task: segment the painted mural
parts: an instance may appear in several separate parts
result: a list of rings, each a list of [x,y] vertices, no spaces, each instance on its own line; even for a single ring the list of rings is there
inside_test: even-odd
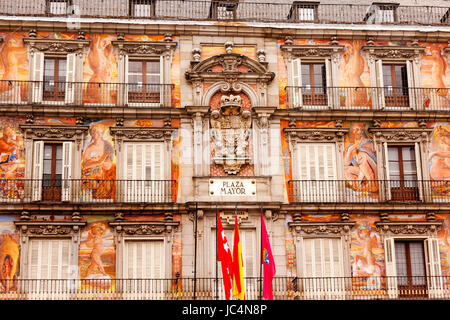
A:
[[[112,138],[109,131],[109,127],[115,125],[114,120],[103,120],[86,124],[90,124],[89,134],[85,141],[84,146],[81,165],[82,169],[81,178],[84,179],[82,187],[82,195],[87,199],[105,199],[114,200],[116,195],[115,191],[116,187],[115,183],[116,175],[116,161]]]
[[[4,293],[18,290],[19,264],[19,234],[16,230],[15,226],[13,222],[18,217],[6,216],[0,216],[0,292]]]
[[[377,162],[375,150],[372,140],[369,137],[368,130],[369,124],[361,123],[347,123],[343,125],[350,128],[349,134],[345,136],[344,149],[344,175],[346,182],[346,186],[357,196],[368,196],[376,198],[378,195],[378,184],[372,180],[378,180],[377,169]]]
[[[23,181],[15,180],[13,179],[23,179],[25,176],[25,165],[23,137],[22,133],[20,132],[19,125],[24,122],[24,118],[2,117],[0,119],[0,199],[16,199],[18,200],[22,198],[24,189]]]
[[[431,140],[429,154],[429,169],[430,179],[433,180],[431,185],[433,190],[437,195],[450,197],[450,126],[448,123],[437,123],[435,125]]]
[[[448,290],[450,287],[450,215],[442,214],[437,214],[436,219],[443,222],[442,228],[438,231],[439,245],[440,249],[441,267],[441,273],[444,278],[445,283],[444,284]]]
[[[87,227],[82,231],[79,252],[79,273],[80,279],[83,279],[82,286],[91,287],[99,289],[112,289],[113,281],[115,277],[115,272],[116,254],[113,234],[107,222],[112,221],[115,217],[101,216],[89,216],[87,219]]]
[[[356,221],[356,223],[351,234],[351,241],[350,252],[352,271],[352,276],[357,278],[357,285],[359,288],[372,289],[379,289],[384,285],[380,283],[380,277],[385,275],[384,258],[384,250],[380,235],[375,226],[375,221],[379,221],[379,217],[374,215],[357,215],[351,216],[351,220]]]
[[[296,277],[297,273],[296,258],[296,251],[294,239],[291,231],[288,225],[293,222],[292,215],[286,213],[284,224],[285,243],[286,265],[286,276],[291,277]]]

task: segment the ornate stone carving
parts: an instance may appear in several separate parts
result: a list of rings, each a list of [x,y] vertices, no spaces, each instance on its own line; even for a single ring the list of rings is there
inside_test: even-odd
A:
[[[170,55],[176,46],[176,42],[168,41],[130,41],[118,40],[116,41],[112,41],[113,46],[117,47],[120,56],[124,55],[145,56],[150,55],[157,56],[166,55]]]
[[[153,127],[122,127],[117,126],[113,127],[110,127],[110,131],[113,136],[115,143],[117,143],[119,152],[121,149],[121,147],[124,140],[140,141],[162,141],[169,142],[172,138],[172,134],[177,129],[168,127],[159,128]]]
[[[325,58],[329,58],[338,59],[344,47],[337,45],[328,45],[330,46],[322,45],[294,45],[290,44],[290,45],[285,44],[280,47],[284,56],[288,61],[294,58],[301,57],[308,57],[315,58],[313,57]]]
[[[19,228],[22,236],[26,237],[31,236],[60,236],[71,235],[79,232],[81,227],[85,226],[86,222],[76,221],[66,222],[68,221],[60,222],[34,221],[25,220],[21,220],[13,223]]]
[[[345,134],[349,132],[349,128],[343,128],[339,127],[333,128],[307,128],[293,127],[289,127],[284,129],[285,134],[287,135],[291,142],[295,143],[300,142],[315,142],[319,141],[336,142],[343,142]]]
[[[37,51],[47,53],[59,54],[78,53],[82,53],[89,48],[90,40],[85,40],[79,39],[75,40],[67,39],[59,39],[37,38],[29,37],[22,40],[28,45],[32,52]]]
[[[89,126],[79,125],[73,126],[63,125],[65,126],[57,125],[41,125],[28,124],[24,125],[19,125],[24,134],[24,139],[38,140],[47,139],[70,140],[74,139],[77,146],[77,150],[79,150],[85,133],[89,130]]]
[[[250,111],[246,111],[242,109],[242,100],[240,96],[222,96],[219,109],[212,110],[210,119],[211,127],[211,134],[215,148],[215,154],[213,160],[214,163],[221,165],[228,174],[238,174],[242,165],[249,162],[249,155],[247,149],[249,141],[251,122],[251,116]]]
[[[433,129],[419,128],[408,127],[402,128],[392,128],[370,127],[369,132],[379,141],[408,141],[412,142],[419,141],[423,138],[427,138],[428,134],[432,132]]]
[[[401,60],[414,59],[420,56],[424,51],[426,47],[412,46],[379,46],[370,45],[364,46],[362,48],[363,51],[368,51],[371,59],[397,59]]]
[[[135,221],[117,220],[117,219],[113,222],[109,222],[110,226],[114,228],[117,233],[123,236],[130,235],[128,236],[151,235],[161,235],[172,231],[174,227],[178,226],[179,222],[167,221],[156,222],[144,221]]]
[[[304,235],[316,235],[320,236],[327,235],[347,235],[350,231],[355,223],[353,222],[329,222],[325,223],[307,222],[292,222],[288,224],[295,232]]]
[[[376,227],[383,235],[388,236],[399,236],[406,235],[404,236],[413,235],[426,235],[430,236],[435,235],[441,226],[443,222],[436,222],[428,221],[426,222],[376,222]]]

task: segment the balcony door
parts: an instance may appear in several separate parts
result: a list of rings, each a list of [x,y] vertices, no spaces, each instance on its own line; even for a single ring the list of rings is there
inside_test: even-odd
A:
[[[399,297],[411,298],[412,297],[426,296],[427,285],[426,276],[426,271],[424,247],[423,241],[395,241],[395,248],[396,266],[398,283]]]
[[[324,106],[328,105],[328,101],[326,89],[327,85],[326,76],[326,68],[325,63],[302,63],[301,68],[303,87],[302,91],[303,104],[306,106]]]
[[[73,181],[71,180],[72,170],[72,142],[54,142],[34,141],[33,154],[32,197],[33,201],[48,201],[52,202],[69,201],[72,195],[72,187]]]
[[[157,299],[164,291],[164,242],[163,240],[126,240],[124,247],[123,270],[124,288],[124,295],[131,294],[130,298],[137,298],[141,297]],[[163,298],[161,295],[159,298]]]
[[[389,180],[388,182],[390,189],[391,200],[397,201],[420,200],[418,176],[418,164],[416,161],[416,156],[417,150],[415,145],[405,146],[395,146],[388,146],[387,150],[388,152],[388,168],[387,166]]]
[[[131,202],[164,202],[170,198],[170,192],[171,188],[170,181],[164,181],[164,144],[155,142],[153,143],[127,143],[125,146],[125,175],[124,188],[126,201]]]
[[[299,143],[296,147],[296,156],[295,160],[297,163],[297,176],[298,182],[294,182],[294,197],[297,196],[299,201],[304,202],[331,202],[336,201],[339,194],[337,185],[336,152],[335,143]]]
[[[162,91],[162,81],[161,62],[159,58],[158,60],[128,60],[128,73],[127,77],[128,87],[127,89],[128,93],[128,103],[131,104],[154,105],[160,105],[162,98],[161,89]]]
[[[66,57],[45,57],[44,62],[44,76],[43,78],[44,82],[43,101],[65,101],[65,91],[67,71],[67,61]]]
[[[382,68],[383,76],[383,82],[384,88],[381,89],[384,90],[385,106],[388,107],[409,107],[410,105],[409,101],[408,76],[407,67],[406,65],[392,64],[383,64]]]

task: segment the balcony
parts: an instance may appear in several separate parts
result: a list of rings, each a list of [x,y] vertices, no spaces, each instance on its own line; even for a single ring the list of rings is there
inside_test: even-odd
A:
[[[450,180],[362,180],[358,181],[340,180],[290,180],[288,183],[288,189],[289,201],[292,203],[409,203],[413,202],[418,203],[450,203]]]
[[[95,204],[104,203],[172,203],[176,201],[177,188],[177,184],[175,180],[105,180],[83,179],[13,179],[9,180],[3,179],[0,182],[0,203],[32,203],[36,202],[43,203],[60,203],[64,202],[71,203]]]
[[[286,102],[287,108],[292,109],[299,108],[303,110],[374,110],[397,111],[406,111],[410,110],[419,111],[450,111],[450,89],[446,88],[420,88],[398,87],[336,87],[286,86]]]
[[[108,0],[94,0],[90,1],[82,0],[37,0],[33,1],[25,0],[8,0],[0,2],[0,15],[9,16],[30,16],[53,17],[86,18],[105,18],[128,19],[161,20],[191,20],[195,21],[214,20],[253,22],[336,24],[379,24],[414,25],[450,25],[449,12],[449,7],[427,6],[402,6],[387,3],[367,5],[351,4],[321,4],[317,2],[303,2],[293,1],[293,3],[261,2],[250,2],[223,0],[206,1],[182,0],[166,0],[162,1],[148,0],[130,0],[126,1]]]
[[[173,84],[151,84],[129,83],[103,83],[81,82],[25,81],[7,80],[0,80],[0,104],[7,105],[37,105],[48,106],[69,105],[80,107],[100,106],[105,107],[172,107],[172,102]]]
[[[175,278],[171,279],[64,279],[0,279],[1,286],[0,300],[124,300],[128,299],[139,300],[224,300],[223,285],[222,279],[208,278]],[[425,276],[401,277],[370,276],[372,277],[334,277],[312,278],[274,277],[272,284],[274,300],[342,300],[419,299],[450,299],[449,277],[442,276],[436,277]],[[259,300],[262,293],[261,278],[255,277],[244,277],[246,300]]]

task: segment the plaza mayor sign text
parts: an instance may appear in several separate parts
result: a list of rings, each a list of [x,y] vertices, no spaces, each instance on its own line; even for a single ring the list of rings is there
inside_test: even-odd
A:
[[[209,192],[210,196],[256,196],[256,181],[252,179],[209,179]]]

